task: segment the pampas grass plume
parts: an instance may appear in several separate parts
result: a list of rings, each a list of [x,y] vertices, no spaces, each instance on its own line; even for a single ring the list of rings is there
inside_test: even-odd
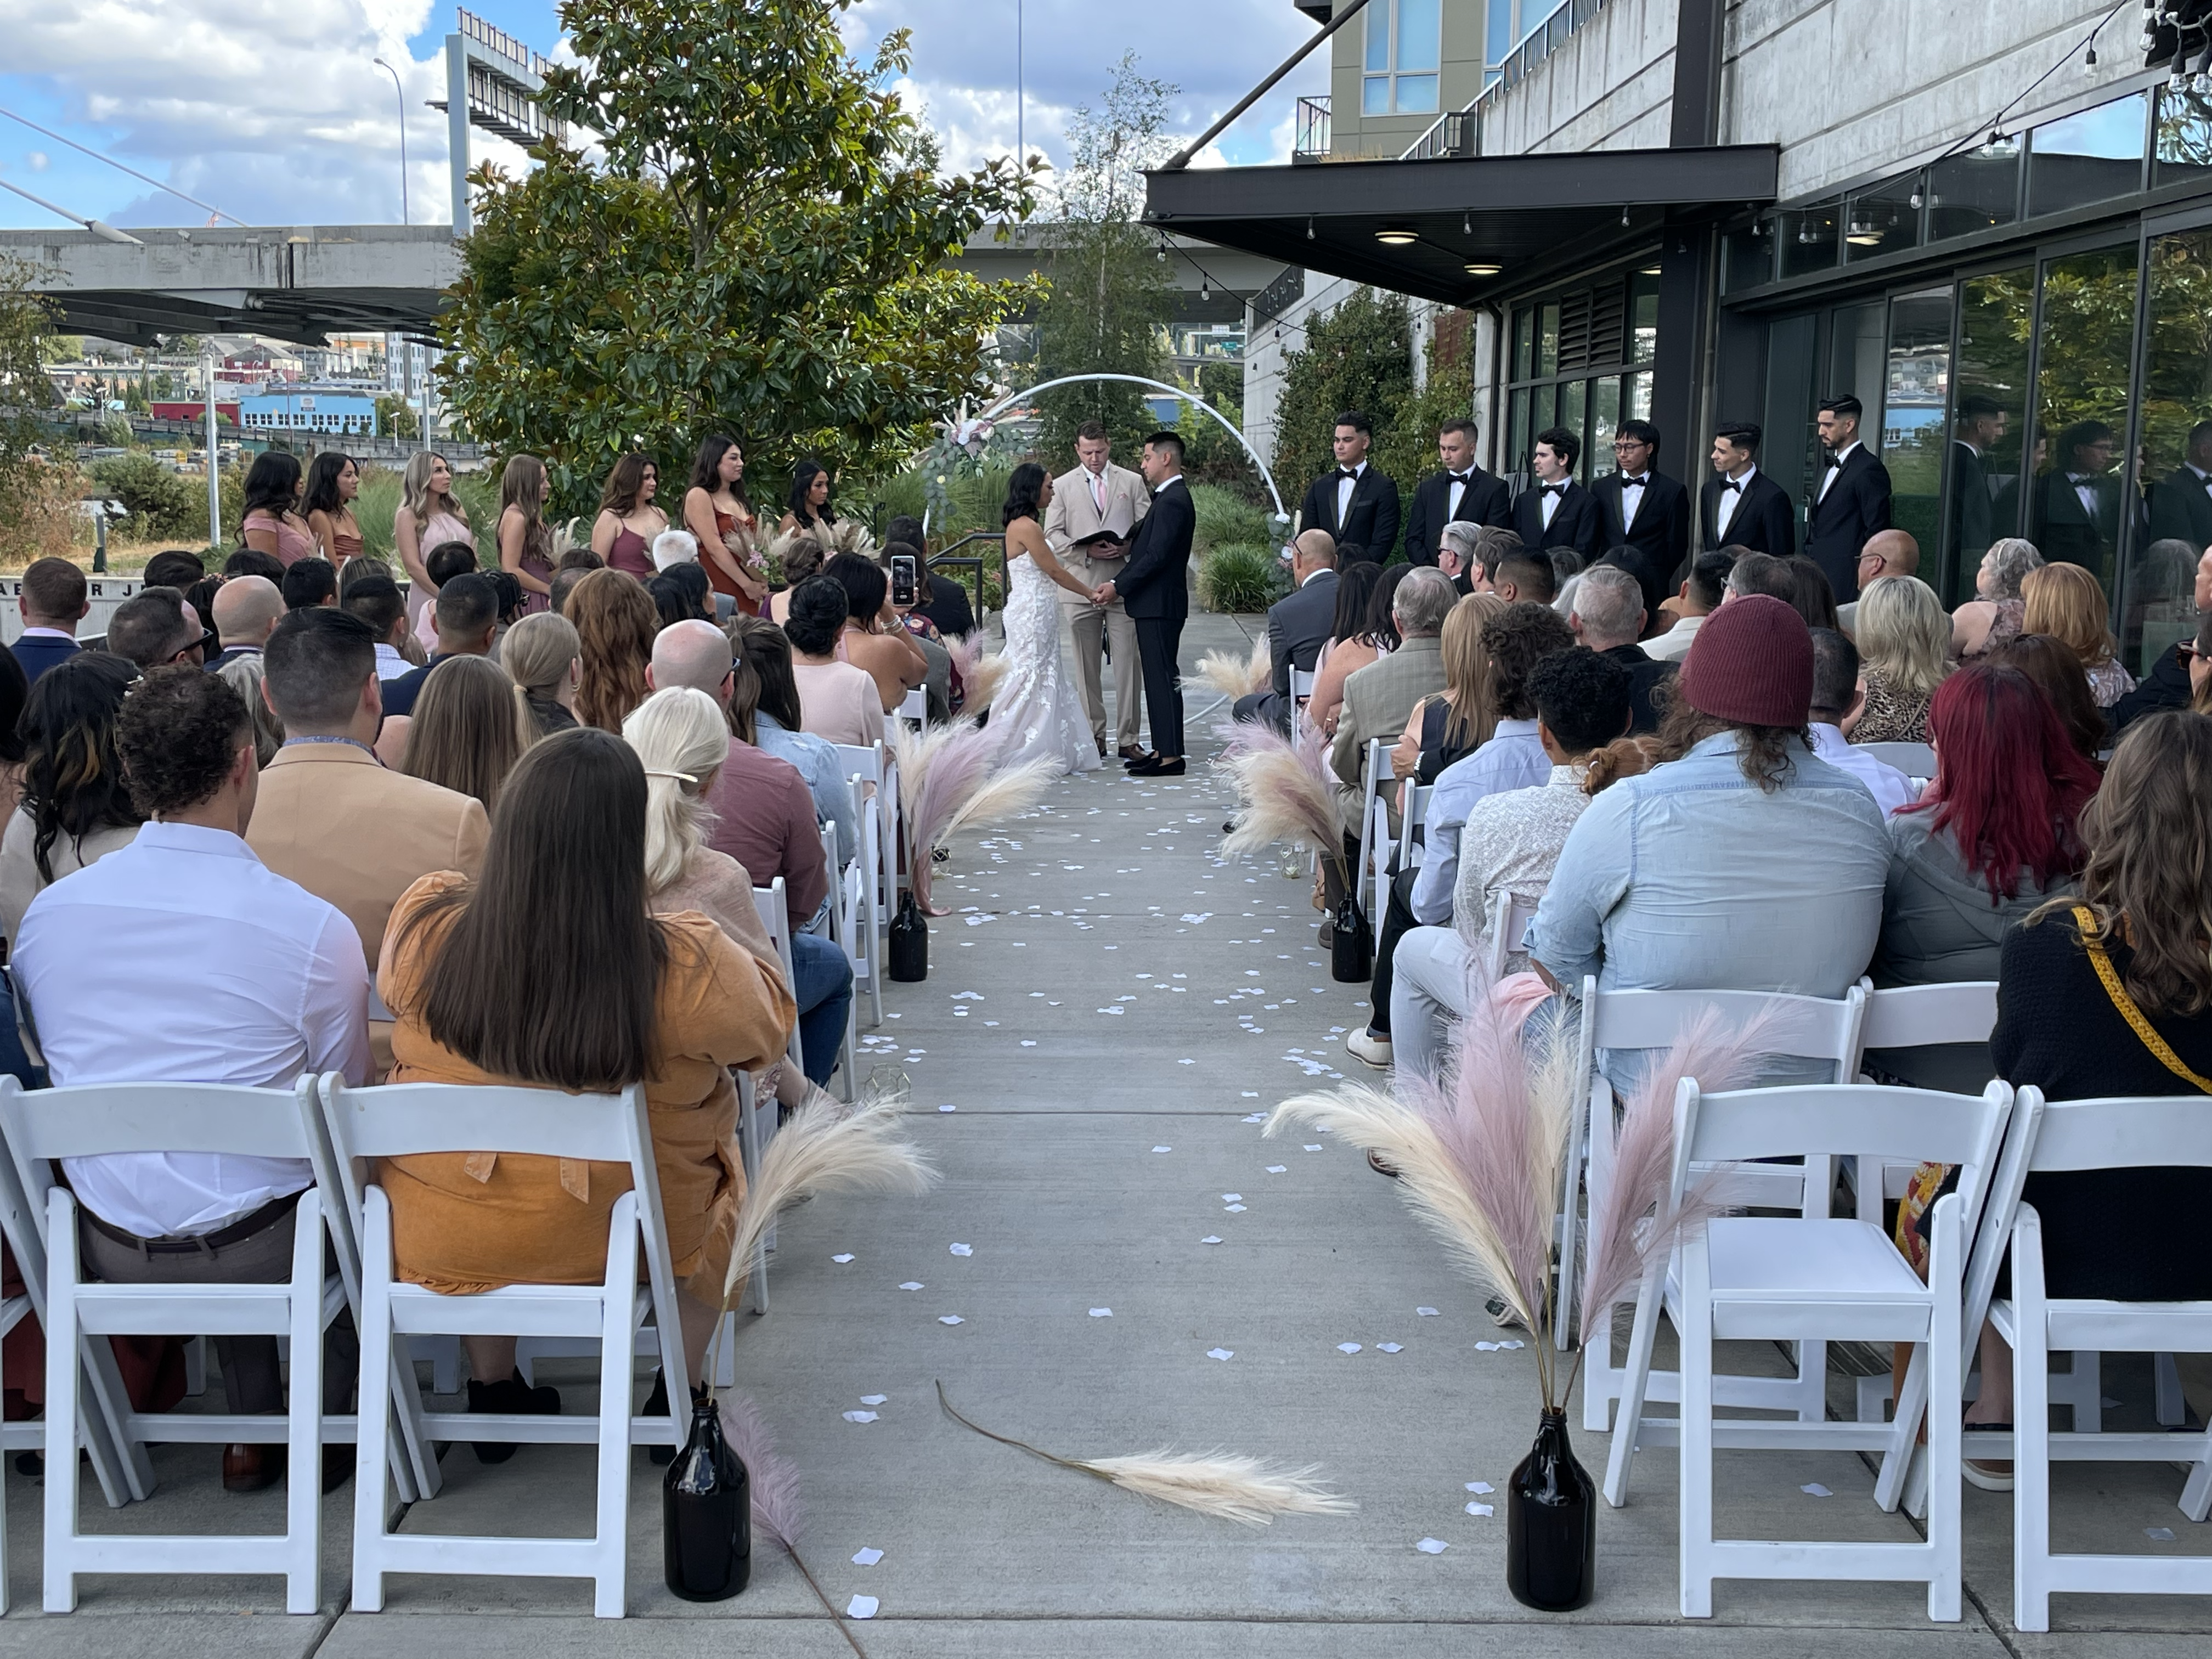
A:
[[[1319,732],[1303,732],[1295,744],[1261,722],[1239,721],[1231,730],[1231,741],[1219,761],[1239,799],[1235,826],[1224,840],[1222,851],[1231,855],[1261,852],[1274,842],[1287,841],[1308,845],[1325,857],[1341,861],[1342,853],[1334,781],[1328,773]]]
[[[1343,1515],[1358,1511],[1357,1503],[1318,1484],[1319,1465],[1283,1469],[1251,1456],[1218,1452],[1194,1455],[1164,1449],[1144,1455],[1078,1460],[1080,1467],[1128,1491],[1211,1516],[1255,1528],[1270,1524],[1277,1515]]]
[[[776,1449],[773,1436],[757,1404],[750,1397],[725,1393],[718,1401],[725,1437],[746,1469],[750,1486],[753,1526],[789,1552],[795,1552],[805,1518],[797,1468]]]
[[[1010,666],[1003,654],[985,655],[986,635],[980,627],[975,632],[944,641],[963,685],[963,713],[976,716],[988,710]]]
[[[1249,655],[1243,659],[1226,652],[1212,652],[1200,658],[1196,667],[1197,677],[1215,690],[1233,700],[1269,690],[1272,684],[1272,664],[1269,641],[1264,635],[1254,641]]]

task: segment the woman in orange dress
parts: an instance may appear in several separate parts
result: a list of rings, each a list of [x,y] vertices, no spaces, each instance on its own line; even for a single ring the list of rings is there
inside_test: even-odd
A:
[[[782,1053],[796,1014],[781,980],[698,912],[651,916],[645,882],[647,777],[636,754],[617,736],[586,727],[554,735],[529,749],[504,787],[478,878],[441,872],[418,879],[394,907],[379,969],[379,990],[394,1012],[392,1082],[500,1083],[597,1094],[643,1083],[687,1358],[696,1374],[721,1298],[744,1182],[735,1137],[737,1099],[730,1067],[758,1068]],[[392,1203],[398,1276],[445,1293],[469,1294],[515,1283],[585,1284],[603,1278],[610,1211],[632,1182],[627,1165],[505,1154],[416,1155],[383,1161],[380,1179]],[[522,1384],[511,1337],[468,1337],[472,1412],[556,1411],[558,1396]]]
[[[716,434],[704,440],[697,454],[683,507],[684,525],[698,540],[701,562],[715,592],[732,597],[738,615],[767,615],[769,595],[765,568],[758,550],[757,525],[744,489],[744,457],[735,439]]]
[[[362,551],[362,539],[352,505],[361,487],[357,465],[349,456],[327,450],[315,456],[309,470],[304,502],[309,530],[326,559],[342,573],[347,561]]]

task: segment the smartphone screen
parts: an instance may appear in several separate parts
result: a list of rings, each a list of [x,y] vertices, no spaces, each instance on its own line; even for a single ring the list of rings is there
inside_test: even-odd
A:
[[[907,555],[894,555],[890,561],[890,581],[891,602],[896,606],[905,607],[914,605],[916,598],[917,575],[915,557]]]

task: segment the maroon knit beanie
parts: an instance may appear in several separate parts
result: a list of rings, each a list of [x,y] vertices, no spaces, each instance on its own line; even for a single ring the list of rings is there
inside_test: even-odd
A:
[[[1702,621],[1678,675],[1679,690],[1692,708],[1718,719],[1747,725],[1796,728],[1807,723],[1814,681],[1814,652],[1807,626],[1793,607],[1770,595],[1754,594],[1732,598]]]

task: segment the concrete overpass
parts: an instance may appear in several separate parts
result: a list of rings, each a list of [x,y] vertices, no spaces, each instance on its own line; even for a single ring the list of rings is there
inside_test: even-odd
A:
[[[62,308],[64,330],[126,343],[150,346],[161,335],[248,332],[301,344],[323,343],[331,333],[398,332],[427,339],[461,266],[457,249],[447,226],[132,228],[136,244],[112,243],[84,230],[0,230],[0,252],[17,255],[52,275],[41,286]],[[1280,263],[1170,236],[1170,275],[1182,295],[1177,319],[1185,323],[1240,323],[1244,304],[1285,269]],[[951,264],[993,279],[1010,279],[1030,273],[1049,254],[1052,225],[1011,226],[1001,240],[988,228]]]

